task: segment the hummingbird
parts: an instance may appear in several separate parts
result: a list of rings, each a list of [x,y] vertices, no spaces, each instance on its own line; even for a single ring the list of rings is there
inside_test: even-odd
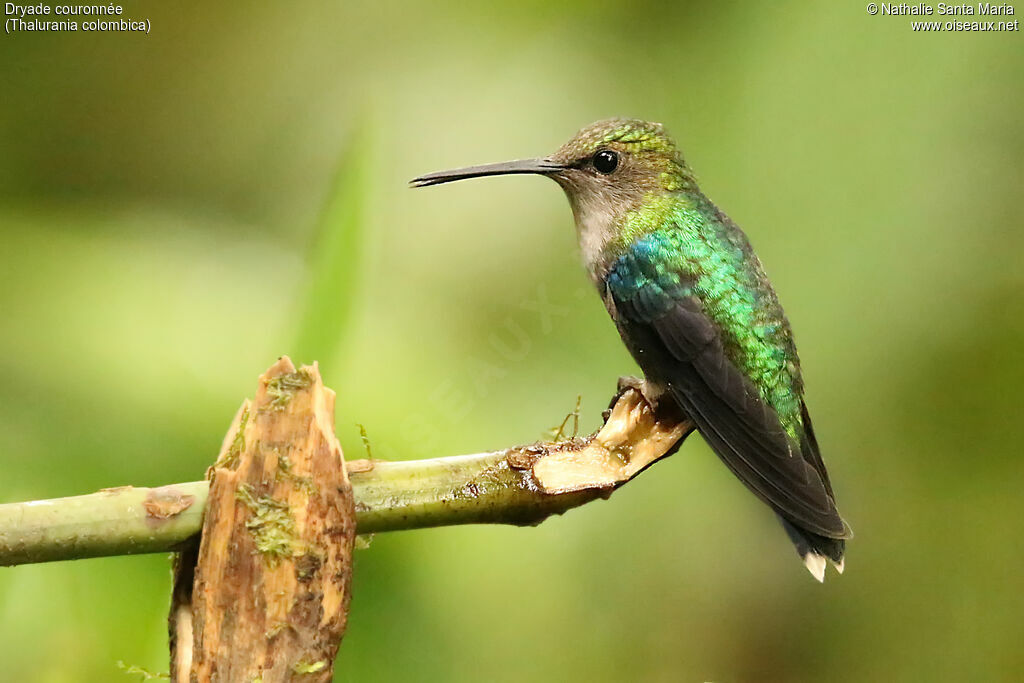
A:
[[[550,156],[434,172],[411,180],[413,188],[484,176],[530,174],[550,177],[562,187],[572,208],[583,263],[622,339],[645,376],[637,385],[651,405],[671,400],[694,424],[709,446],[743,484],[774,511],[810,573],[823,583],[827,560],[843,572],[845,543],[853,534],[840,515],[803,396],[804,385],[791,327],[762,265],[743,230],[704,195],[677,145],[660,123],[616,118],[587,125]]]

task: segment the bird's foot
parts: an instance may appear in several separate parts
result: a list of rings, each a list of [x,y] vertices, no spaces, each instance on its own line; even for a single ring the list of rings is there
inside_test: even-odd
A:
[[[612,410],[622,396],[628,391],[632,389],[641,394],[652,410],[656,410],[658,403],[658,395],[653,386],[644,379],[633,376],[619,376],[617,384],[617,389],[609,404],[608,408],[603,413],[604,420],[607,421]]]
[[[617,383],[617,392],[610,405],[611,408],[625,392],[632,389],[640,393],[652,409],[657,409],[660,397],[663,392],[661,388],[644,379],[633,376],[620,376]]]
[[[618,380],[616,393],[609,404],[609,408],[602,413],[606,423],[612,410],[621,397],[629,390],[635,390],[641,395],[650,408],[658,417],[678,421],[686,418],[671,396],[665,400],[665,391],[664,387],[644,379],[633,376],[621,376]]]

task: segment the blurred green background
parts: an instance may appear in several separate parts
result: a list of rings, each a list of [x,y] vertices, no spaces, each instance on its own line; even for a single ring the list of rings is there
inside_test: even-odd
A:
[[[533,441],[582,399],[585,431],[595,428],[619,375],[636,371],[578,263],[569,208],[555,184],[536,178],[495,179],[412,192],[405,182],[422,171],[547,153],[592,120],[621,114],[663,121],[680,141],[706,192],[748,231],[787,308],[799,341],[812,413],[842,509],[855,530],[845,574],[818,585],[807,575],[772,515],[740,486],[697,437],[612,497],[532,528],[463,527],[379,535],[357,558],[352,610],[337,680],[651,680],[728,681],[1013,680],[1024,669],[1022,552],[1024,272],[1022,227],[1024,60],[1020,33],[913,33],[907,17],[869,16],[859,2],[695,3],[282,3],[257,1],[240,5],[132,3],[125,14],[152,19],[152,35],[22,34],[0,37],[0,501],[72,495],[119,484],[156,485],[201,477],[236,409],[277,355],[320,361],[327,383],[338,391],[337,426],[349,457],[363,457],[357,422],[366,425],[376,457],[403,459],[466,453]],[[143,556],[0,569],[0,652],[6,681],[124,681],[116,660],[166,671],[167,556]]]

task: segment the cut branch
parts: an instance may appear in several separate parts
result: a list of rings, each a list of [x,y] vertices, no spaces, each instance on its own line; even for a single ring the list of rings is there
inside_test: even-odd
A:
[[[543,443],[486,453],[413,461],[358,460],[346,462],[355,502],[358,534],[386,531],[474,523],[532,525],[597,498],[606,498],[618,487],[657,460],[673,452],[694,427],[677,415],[654,411],[637,391],[630,389],[618,397],[602,429],[589,437],[553,443]],[[94,557],[179,550],[200,531],[208,494],[208,482],[199,481],[154,488],[118,487],[83,496],[0,505],[0,566]]]

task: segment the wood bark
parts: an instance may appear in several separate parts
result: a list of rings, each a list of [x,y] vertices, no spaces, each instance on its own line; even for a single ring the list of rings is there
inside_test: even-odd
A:
[[[356,525],[352,490],[334,428],[334,392],[324,387],[316,365],[297,368],[284,356],[261,376],[254,400],[244,402],[225,438],[215,465],[208,472],[210,488],[200,544],[178,555],[170,621],[172,682],[226,682],[331,681],[335,657],[346,626]]]

